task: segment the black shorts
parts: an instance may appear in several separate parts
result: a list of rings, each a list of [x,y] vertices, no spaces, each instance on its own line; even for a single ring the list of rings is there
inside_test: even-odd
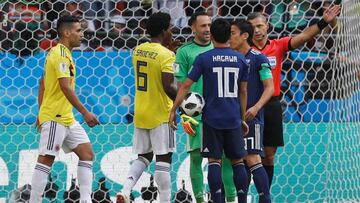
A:
[[[262,157],[264,156],[263,147],[263,137],[264,125],[253,122],[248,124],[249,126],[249,132],[247,136],[245,137],[244,138],[245,143],[245,147],[249,155],[250,154],[257,154],[261,156]]]
[[[282,115],[282,110],[280,101],[280,97],[272,97],[269,101],[264,107],[264,132],[263,141],[264,147],[275,147],[284,146],[283,132]]]
[[[241,127],[234,129],[215,129],[208,125],[204,121],[203,126],[203,135],[202,140],[201,153],[203,157],[221,159],[224,150],[225,156],[229,159],[238,159],[242,158],[248,154],[245,149],[243,136],[243,132]]]

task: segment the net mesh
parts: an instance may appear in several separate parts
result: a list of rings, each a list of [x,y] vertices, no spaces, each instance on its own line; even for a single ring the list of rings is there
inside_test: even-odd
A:
[[[356,33],[359,33],[360,27],[356,22],[360,16],[360,1],[344,1],[343,6],[342,17],[339,22],[339,34],[336,39],[336,49],[339,56],[335,58],[332,68],[335,70],[330,86],[333,97],[338,99],[330,101],[329,109],[332,118],[329,124],[329,136],[327,173],[328,197],[330,202],[346,201],[351,202],[358,202],[360,197],[360,178],[359,180],[360,169],[358,161],[359,159],[359,137],[360,133],[359,118],[359,91],[357,74],[359,70],[359,63],[357,58],[359,54],[360,50],[358,46],[360,41]]]
[[[271,25],[269,32],[270,39],[297,34],[320,19],[323,11],[332,1],[313,0],[309,1],[281,0],[192,0],[184,1],[180,0],[166,1],[159,0],[97,1],[81,1],[73,0],[53,1],[31,0],[13,1],[0,1],[0,56],[0,127],[1,131],[0,148],[0,202],[20,202],[29,199],[31,178],[37,157],[37,149],[40,137],[33,127],[38,110],[37,103],[38,82],[43,72],[43,66],[47,51],[56,44],[56,20],[59,16],[71,14],[81,17],[85,36],[81,46],[72,53],[77,67],[76,93],[87,108],[98,116],[101,125],[91,129],[83,125],[92,143],[95,154],[94,166],[93,196],[94,202],[110,202],[121,188],[131,162],[136,157],[131,153],[133,126],[134,75],[131,60],[131,50],[138,44],[149,39],[145,34],[145,23],[148,16],[158,10],[171,13],[174,38],[185,42],[191,39],[191,31],[187,24],[188,17],[195,11],[204,10],[215,18],[222,17],[230,20],[244,18],[251,12],[256,11],[267,14]],[[298,49],[287,53],[283,63],[282,80],[282,101],[283,107],[285,147],[279,149],[275,167],[275,176],[271,192],[273,202],[360,202],[360,131],[359,92],[357,74],[359,70],[359,27],[360,0],[343,0],[342,11],[338,19],[338,26],[333,29],[328,27],[317,37]],[[76,155],[60,153],[53,167],[45,193],[45,201],[69,201],[78,198],[76,175],[77,159]],[[173,165],[171,170],[173,199],[179,202],[188,202],[180,189],[184,188],[191,193],[191,184],[189,176],[189,158],[185,150],[186,136],[180,128],[177,132],[177,151],[173,157]],[[154,198],[157,184],[152,185],[151,176],[156,168],[153,162],[139,180],[132,193],[136,203]],[[247,202],[256,202],[257,194],[252,183]],[[207,165],[204,160],[203,167],[205,184],[207,185]],[[76,111],[76,119],[83,124],[83,118]]]

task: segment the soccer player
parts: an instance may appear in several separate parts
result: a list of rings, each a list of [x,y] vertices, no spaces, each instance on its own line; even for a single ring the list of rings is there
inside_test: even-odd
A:
[[[265,116],[264,117],[264,138],[263,140],[265,156],[262,161],[263,165],[267,172],[269,179],[270,188],[272,182],[274,170],[274,161],[277,148],[284,145],[282,119],[282,112],[280,100],[281,65],[284,55],[287,51],[299,48],[318,34],[334,20],[335,20],[340,11],[340,5],[336,5],[326,9],[321,20],[318,23],[307,28],[301,33],[295,36],[284,37],[277,39],[269,40],[267,31],[269,27],[266,17],[260,13],[252,13],[248,15],[248,21],[252,24],[254,31],[253,41],[254,45],[253,47],[260,51],[268,57],[272,70],[274,86],[274,93],[272,97],[264,107]]]
[[[189,23],[194,34],[194,39],[180,47],[177,51],[175,63],[175,75],[178,81],[178,85],[181,86],[181,83],[184,82],[191,70],[195,58],[200,54],[214,48],[210,38],[210,30],[211,20],[207,13],[203,12],[194,12],[190,18]],[[202,158],[200,153],[202,132],[201,115],[194,118],[200,123],[196,126],[188,123],[188,127],[184,126],[184,131],[190,136],[187,136],[187,151],[190,156],[190,175],[193,192],[197,203],[201,203],[204,202],[203,196],[204,189],[202,167]],[[231,164],[228,159],[224,158],[222,161],[222,175],[224,183],[225,194],[227,202],[234,202],[236,197],[236,190],[233,182]],[[202,81],[202,77],[197,82],[192,85],[190,91],[192,92],[196,92],[202,95],[202,90],[203,86]],[[188,131],[189,127],[191,131]]]
[[[136,47],[133,52],[132,62],[135,69],[135,80],[136,84],[134,122],[133,153],[138,155],[138,158],[132,162],[131,166],[121,192],[117,194],[117,203],[129,202],[130,192],[143,172],[151,162],[155,153],[156,156],[156,164],[154,177],[159,189],[160,203],[170,203],[171,191],[170,167],[172,154],[175,150],[175,134],[168,124],[168,119],[171,107],[176,96],[176,85],[174,85],[173,64],[174,66],[175,56],[173,52],[166,48],[170,43],[172,36],[170,22],[170,14],[159,12],[153,14],[148,18],[146,27],[147,33],[151,36],[151,41],[142,44]]]
[[[247,111],[245,115],[245,118],[249,126],[249,134],[244,138],[246,147],[248,154],[244,159],[247,166],[254,178],[253,179],[259,195],[259,202],[264,203],[271,202],[269,188],[268,178],[265,170],[261,162],[261,156],[263,156],[263,145],[264,113],[263,107],[271,97],[274,91],[272,76],[269,62],[265,55],[252,49],[247,41],[252,39],[253,29],[251,24],[247,20],[232,21],[231,32],[231,38],[230,43],[232,48],[238,51],[245,56],[250,69],[248,77],[248,92]]]
[[[248,132],[248,127],[245,121],[245,117],[247,98],[247,82],[248,68],[244,56],[230,48],[228,42],[230,35],[230,23],[223,19],[217,19],[211,24],[210,31],[214,44],[214,48],[199,55],[195,60],[193,64],[193,68],[186,79],[181,86],[171,111],[169,121],[173,128],[176,128],[175,116],[177,107],[180,105],[193,83],[198,81],[201,76],[203,77],[203,94],[205,101],[205,105],[202,118],[203,124],[203,129],[201,155],[208,158],[208,181],[212,200],[216,203],[223,203],[222,194],[221,161],[223,150],[226,156],[231,160],[234,175],[233,180],[237,189],[238,202],[246,202],[247,175],[242,158],[246,155],[243,136]]]
[[[99,123],[95,115],[89,112],[80,101],[75,92],[75,85],[76,69],[71,54],[72,49],[79,46],[83,37],[83,31],[78,18],[71,16],[64,16],[59,19],[57,23],[57,31],[59,38],[59,43],[49,51],[45,63],[45,71],[43,77],[40,82],[38,101],[40,108],[39,114],[35,126],[39,128],[41,135],[39,146],[39,154],[33,175],[32,177],[30,203],[38,203],[42,201],[42,197],[54,159],[59,153],[60,147],[66,152],[74,152],[79,158],[77,175],[80,188],[80,202],[91,203],[92,181],[93,176],[92,169],[93,153],[89,138],[83,128],[75,119],[72,111],[73,106],[83,115],[86,122],[89,127],[93,127]]]

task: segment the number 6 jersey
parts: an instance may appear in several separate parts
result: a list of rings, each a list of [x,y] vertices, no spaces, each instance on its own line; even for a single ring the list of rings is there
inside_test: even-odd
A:
[[[145,42],[134,49],[132,59],[135,77],[135,101],[134,124],[136,128],[150,129],[154,128],[165,122],[168,122],[170,110],[173,104],[172,100],[165,93],[162,83],[162,73],[173,73],[173,66],[175,59],[174,53],[159,43],[155,43]]]

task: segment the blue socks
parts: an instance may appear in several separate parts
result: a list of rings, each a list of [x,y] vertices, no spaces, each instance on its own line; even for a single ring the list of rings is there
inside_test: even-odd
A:
[[[243,162],[236,163],[238,164],[233,165],[233,171],[234,177],[233,175],[234,183],[235,185],[237,190],[238,202],[241,203],[246,203],[247,199],[248,181],[248,176],[246,171],[245,166]]]
[[[274,171],[274,165],[265,165],[263,166],[266,171],[266,172],[268,176],[269,184],[269,188],[271,188],[272,182]]]
[[[261,163],[259,163],[250,167],[250,171],[253,175],[253,178],[255,186],[259,195],[259,203],[270,203],[271,201],[269,189],[269,182],[266,171]]]
[[[210,188],[211,198],[212,199],[214,203],[222,203],[222,188],[221,169],[221,164],[217,162],[210,162],[208,166],[208,183]]]

